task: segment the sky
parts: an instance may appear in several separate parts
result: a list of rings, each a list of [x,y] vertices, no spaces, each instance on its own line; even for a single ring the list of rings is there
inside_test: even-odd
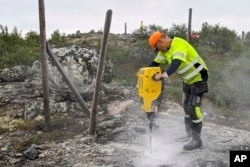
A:
[[[248,0],[166,0],[44,0],[45,7],[46,33],[48,36],[56,30],[58,30],[62,33],[70,34],[75,33],[78,29],[81,32],[88,32],[91,30],[99,31],[104,29],[104,24],[107,10],[112,10],[112,15],[110,31],[112,33],[125,33],[125,23],[127,26],[127,33],[131,33],[135,30],[140,28],[141,22],[145,26],[152,25],[152,24],[161,26],[164,28],[171,28],[173,24],[184,24],[188,25],[188,19],[189,9],[192,9],[192,23],[191,27],[193,31],[200,31],[203,23],[207,22],[210,25],[214,25],[218,24],[231,30],[235,30],[238,35],[241,35],[242,31],[246,32],[250,31],[250,1]],[[15,27],[24,34],[30,31],[35,31],[39,33],[39,8],[38,4],[39,0],[0,0],[0,25],[7,26],[10,32]]]

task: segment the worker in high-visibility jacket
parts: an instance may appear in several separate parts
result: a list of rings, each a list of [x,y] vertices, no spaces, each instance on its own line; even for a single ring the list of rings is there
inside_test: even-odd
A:
[[[193,46],[185,40],[181,38],[177,37],[169,37],[163,33],[158,31],[151,34],[149,38],[149,45],[153,48],[157,55],[152,62],[150,66],[158,66],[165,63],[169,64],[168,68],[162,73],[155,76],[156,81],[162,78],[167,79],[171,74],[175,73],[180,76],[183,80],[183,106],[185,113],[184,121],[186,134],[184,137],[177,138],[177,141],[187,142],[183,147],[184,150],[191,150],[196,149],[202,147],[201,133],[202,127],[203,115],[201,109],[201,105],[203,94],[208,91],[207,79],[208,81],[208,69],[203,59],[199,55]]]

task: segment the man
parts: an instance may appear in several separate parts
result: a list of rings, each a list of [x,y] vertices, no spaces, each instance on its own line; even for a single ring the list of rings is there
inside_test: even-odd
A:
[[[208,69],[205,63],[202,58],[198,55],[197,51],[185,40],[178,37],[171,38],[167,36],[161,32],[154,32],[149,39],[149,45],[153,48],[157,55],[149,66],[158,66],[162,64],[168,63],[169,65],[167,69],[161,74],[157,74],[155,77],[155,80],[166,79],[171,75],[175,73],[180,76],[183,80],[183,106],[185,113],[184,122],[187,135],[185,137],[177,139],[177,141],[187,142],[183,147],[184,150],[193,150],[201,147],[202,145],[201,135],[203,115],[200,108],[203,94],[208,91],[207,81],[208,79]]]

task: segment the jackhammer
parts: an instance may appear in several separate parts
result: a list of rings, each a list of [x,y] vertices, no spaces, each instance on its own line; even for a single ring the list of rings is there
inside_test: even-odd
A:
[[[138,79],[138,89],[139,95],[141,99],[142,103],[141,109],[145,112],[146,112],[148,120],[149,120],[149,130],[151,131],[155,131],[159,126],[156,125],[155,121],[156,113],[158,112],[159,106],[161,102],[162,94],[162,82],[160,81],[156,81],[154,80],[154,76],[161,73],[161,71],[160,67],[144,67],[139,70]]]

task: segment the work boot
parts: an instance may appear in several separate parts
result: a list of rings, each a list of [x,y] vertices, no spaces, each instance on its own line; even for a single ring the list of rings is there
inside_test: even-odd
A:
[[[191,125],[192,131],[192,138],[188,143],[183,146],[183,149],[186,150],[193,150],[201,147],[202,145],[202,141],[200,137],[201,133],[202,125],[202,123],[193,123],[193,121]]]
[[[185,128],[186,136],[184,136],[177,138],[176,139],[177,142],[186,142],[190,140],[191,138],[191,122],[192,122],[190,118],[188,117],[184,117],[184,122]]]

